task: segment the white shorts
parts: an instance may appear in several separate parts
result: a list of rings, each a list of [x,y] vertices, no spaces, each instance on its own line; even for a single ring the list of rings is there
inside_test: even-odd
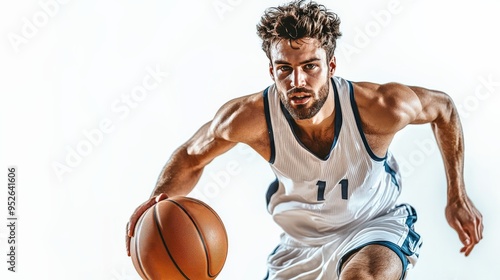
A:
[[[416,264],[422,242],[419,234],[414,231],[414,224],[418,218],[415,211],[409,204],[403,204],[398,206],[385,215],[380,216],[357,227],[344,229],[332,235],[328,242],[320,246],[309,246],[294,239],[286,234],[282,234],[280,243],[268,259],[268,274],[265,279],[272,280],[309,280],[320,279],[337,280],[340,273],[342,261],[355,252],[365,246],[375,244],[386,246],[395,252],[400,258],[403,264],[402,280],[408,270]]]

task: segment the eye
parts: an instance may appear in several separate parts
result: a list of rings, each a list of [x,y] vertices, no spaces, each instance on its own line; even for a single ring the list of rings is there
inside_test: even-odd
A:
[[[314,64],[307,64],[303,67],[307,70],[312,70],[316,68],[317,66]]]
[[[286,65],[281,65],[283,66],[278,66],[278,70],[285,72],[290,71],[291,71],[291,67]]]

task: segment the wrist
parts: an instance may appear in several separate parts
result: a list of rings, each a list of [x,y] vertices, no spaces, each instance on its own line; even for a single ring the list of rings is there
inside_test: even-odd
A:
[[[453,184],[455,185],[450,185],[448,186],[447,197],[448,202],[451,203],[449,202],[463,201],[467,196],[464,185],[462,184]]]

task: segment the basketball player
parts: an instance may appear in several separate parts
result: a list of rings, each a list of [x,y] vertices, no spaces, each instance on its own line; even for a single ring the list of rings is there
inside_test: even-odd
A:
[[[464,152],[462,131],[457,111],[450,97],[443,92],[395,83],[381,84],[366,82],[354,82],[335,76],[336,64],[334,54],[340,21],[336,14],[313,2],[297,1],[266,11],[257,27],[264,51],[269,59],[269,73],[274,83],[262,91],[234,99],[223,105],[211,120],[204,125],[184,144],[175,151],[163,169],[151,198],[138,207],[131,217],[127,231],[127,250],[137,220],[144,211],[167,196],[186,195],[194,188],[205,166],[240,142],[249,145],[269,163],[276,176],[267,193],[267,207],[276,222],[283,230],[280,244],[268,258],[268,279],[403,279],[408,269],[415,265],[422,241],[414,226],[418,216],[411,205],[396,203],[401,191],[401,178],[396,161],[388,149],[396,133],[408,125],[430,123],[443,157],[446,172],[448,200],[445,213],[448,223],[456,230],[463,245],[462,251],[467,257],[482,238],[482,216],[466,194],[463,174]]]

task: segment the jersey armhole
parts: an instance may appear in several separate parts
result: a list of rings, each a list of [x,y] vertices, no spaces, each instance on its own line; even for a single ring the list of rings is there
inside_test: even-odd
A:
[[[275,160],[275,146],[274,137],[271,119],[269,104],[268,93],[270,87],[269,87],[264,90],[263,95],[264,106],[265,116],[270,143],[270,147],[271,153],[269,161],[270,164],[273,164]]]
[[[378,157],[372,150],[369,145],[365,135],[362,128],[362,124],[357,104],[356,103],[354,96],[354,91],[353,86],[351,81],[348,81],[349,86],[350,98],[352,109],[354,115],[357,128],[361,137],[366,150],[371,158],[376,161],[383,161],[387,158],[387,154],[383,157]]]

